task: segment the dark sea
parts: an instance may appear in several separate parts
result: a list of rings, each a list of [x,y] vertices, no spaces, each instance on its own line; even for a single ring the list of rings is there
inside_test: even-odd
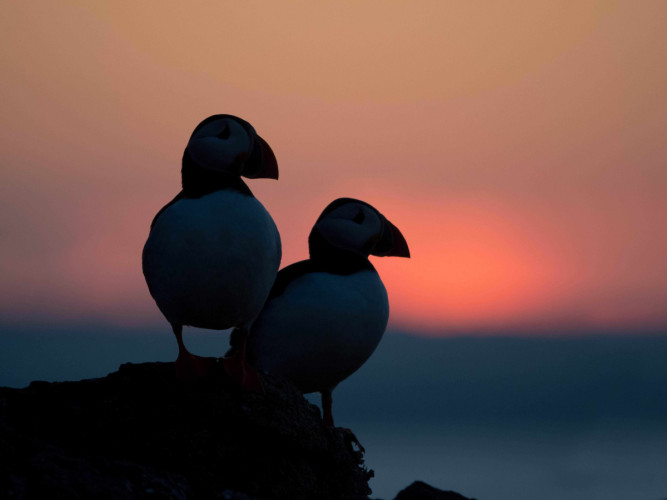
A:
[[[427,338],[389,331],[371,359],[333,392],[335,424],[352,429],[366,449],[366,464],[375,471],[371,498],[393,499],[397,492],[416,479],[481,500],[661,500],[667,498],[667,335],[618,334],[608,335],[581,334],[564,337],[485,337]],[[0,386],[23,387],[33,380],[61,381],[104,376],[125,362],[174,361],[177,346],[168,327],[133,329],[94,325],[22,327],[18,325],[0,326]],[[222,356],[229,342],[227,333],[186,330],[185,341],[195,354]]]

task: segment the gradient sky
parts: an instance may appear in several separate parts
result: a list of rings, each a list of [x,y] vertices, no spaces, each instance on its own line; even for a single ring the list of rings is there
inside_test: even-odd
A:
[[[307,2],[109,2],[98,6],[86,1],[8,2],[0,19],[2,108],[0,115],[0,313],[5,320],[41,322],[101,321],[139,326],[163,321],[145,286],[139,260],[152,216],[179,191],[181,154],[194,125],[212,113],[234,113],[250,121],[274,148],[282,178],[247,182],[273,215],[283,237],[283,266],[307,256],[306,234],[324,206],[338,196],[352,196],[372,203],[403,231],[414,258],[374,260],[390,294],[392,327],[426,332],[495,331],[549,331],[643,329],[664,331],[667,324],[667,164],[667,33],[667,5],[664,1],[454,2],[429,1]]]

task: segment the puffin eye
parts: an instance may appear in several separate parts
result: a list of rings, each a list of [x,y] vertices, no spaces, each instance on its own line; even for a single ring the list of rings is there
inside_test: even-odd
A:
[[[218,134],[217,135],[218,138],[223,139],[228,139],[230,135],[230,128],[228,123],[225,123],[225,125],[222,131]]]
[[[365,217],[362,209],[360,208],[358,212],[353,218],[352,220],[356,223],[359,224],[363,223]]]

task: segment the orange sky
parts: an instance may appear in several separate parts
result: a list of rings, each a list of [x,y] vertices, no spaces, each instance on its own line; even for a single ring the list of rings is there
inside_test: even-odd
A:
[[[0,27],[2,61],[0,133],[0,313],[5,319],[40,321],[89,319],[134,325],[162,321],[141,276],[140,255],[153,214],[179,190],[180,156],[193,127],[211,113],[233,113],[248,119],[273,147],[280,165],[281,181],[248,181],[251,188],[274,216],[284,240],[284,265],[306,257],[306,237],[320,210],[335,197],[352,195],[374,204],[405,233],[414,258],[374,260],[389,290],[393,326],[426,332],[601,329],[664,329],[667,324],[667,239],[664,220],[667,209],[667,93],[667,3],[662,1],[456,2],[439,1],[299,2],[112,2],[96,7],[84,1],[11,2],[4,7]]]

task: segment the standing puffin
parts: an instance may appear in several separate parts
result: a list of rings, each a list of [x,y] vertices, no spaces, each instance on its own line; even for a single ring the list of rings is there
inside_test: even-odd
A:
[[[183,325],[220,330],[235,327],[241,332],[241,348],[234,356],[223,358],[223,367],[230,376],[244,387],[251,390],[262,390],[257,374],[246,362],[244,344],[249,326],[261,310],[275,281],[281,258],[280,236],[272,218],[240,177],[278,179],[277,161],[271,149],[248,122],[231,115],[214,115],[201,122],[194,130],[185,149],[182,162],[182,191],[158,212],[153,220],[143,252],[143,271],[149,290],[157,305],[171,325],[179,347],[176,369],[177,376],[184,379],[195,379],[205,375],[216,359],[196,356],[187,351],[182,338]]]
[[[380,277],[368,259],[369,255],[410,257],[409,250],[402,233],[377,210],[365,202],[349,198],[340,198],[328,205],[316,221],[308,239],[310,258],[288,266],[280,271],[263,310],[252,326],[248,342],[248,360],[258,370],[288,378],[304,393],[320,392],[322,396],[323,417],[326,424],[333,427],[332,402],[331,392],[342,381],[362,366],[375,350],[385,330],[389,315],[388,295]]]

